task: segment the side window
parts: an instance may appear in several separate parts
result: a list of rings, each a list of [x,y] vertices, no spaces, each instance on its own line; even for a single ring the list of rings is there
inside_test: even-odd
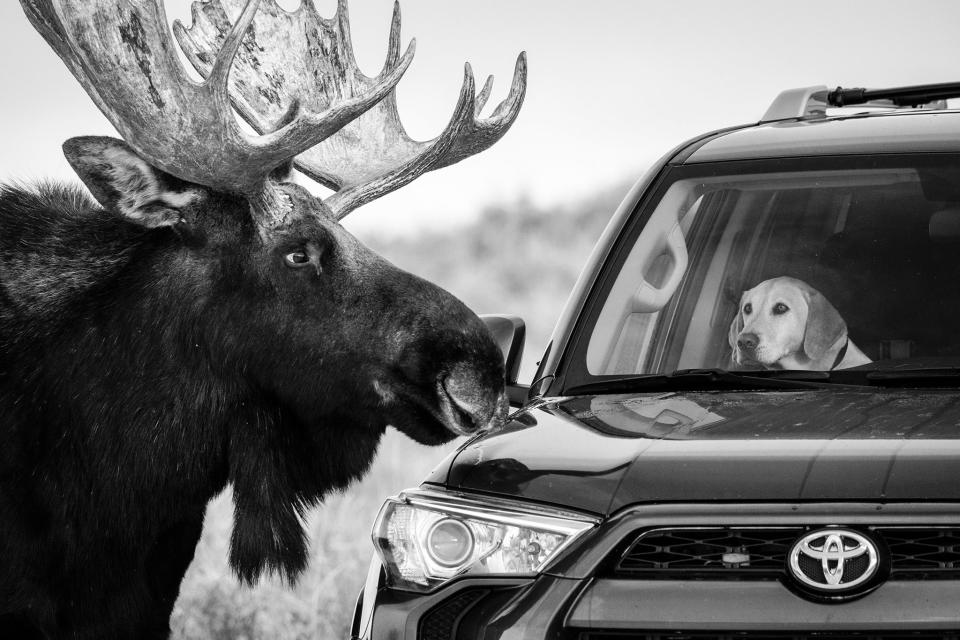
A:
[[[692,184],[678,183],[670,189],[654,212],[627,258],[602,310],[594,329],[587,354],[588,369],[595,374],[616,374],[637,372],[649,358],[653,334],[660,319],[661,313],[679,289],[688,267],[689,260],[685,231],[695,217],[701,201]]]

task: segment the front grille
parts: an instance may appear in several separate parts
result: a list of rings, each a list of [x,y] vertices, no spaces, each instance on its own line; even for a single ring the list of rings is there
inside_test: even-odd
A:
[[[833,632],[708,632],[691,633],[652,631],[636,631],[632,632],[584,632],[573,637],[577,640],[852,640],[960,640],[960,631],[917,632],[902,631],[890,632],[857,632],[853,631]]]
[[[460,621],[477,602],[490,592],[485,589],[467,589],[458,593],[427,612],[421,620],[419,625],[418,640],[452,640],[455,636]]]
[[[948,573],[960,574],[960,528],[906,528],[886,527],[878,529],[889,549],[893,574],[908,573]]]
[[[788,528],[703,528],[653,530],[641,534],[622,557],[617,567],[617,573],[651,573],[681,571],[727,573],[777,573],[782,572],[787,554],[792,544],[803,531],[802,527]]]
[[[719,578],[777,578],[785,573],[788,553],[792,545],[802,533],[814,527],[709,527],[656,529],[643,532],[636,537],[615,565],[615,574],[636,577],[660,577],[699,576]],[[885,527],[870,528],[871,533],[887,547],[890,557],[891,579],[928,579],[960,577],[960,527]]]

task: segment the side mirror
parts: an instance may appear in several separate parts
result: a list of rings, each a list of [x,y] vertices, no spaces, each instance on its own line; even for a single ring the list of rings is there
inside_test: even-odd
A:
[[[504,355],[507,392],[511,405],[521,406],[525,403],[529,390],[529,386],[518,384],[517,379],[525,341],[525,322],[517,316],[494,314],[480,316],[481,320],[485,323]]]

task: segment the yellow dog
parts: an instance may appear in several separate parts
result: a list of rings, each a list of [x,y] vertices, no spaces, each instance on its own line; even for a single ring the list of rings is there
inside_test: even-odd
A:
[[[788,277],[778,277],[764,281],[742,294],[738,313],[731,323],[728,337],[736,364],[757,363],[768,369],[828,370],[854,367],[872,362],[848,337],[846,324],[840,314],[821,293],[803,281]]]

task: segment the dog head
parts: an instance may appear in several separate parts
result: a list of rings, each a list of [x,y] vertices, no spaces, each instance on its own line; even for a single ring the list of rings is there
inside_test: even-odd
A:
[[[820,292],[797,278],[779,277],[764,281],[742,294],[738,311],[729,328],[728,339],[736,364],[756,363],[766,368],[784,367],[784,361],[790,359],[790,368],[801,367],[804,362],[815,362],[824,356],[831,347],[847,335],[846,324],[839,313]]]

